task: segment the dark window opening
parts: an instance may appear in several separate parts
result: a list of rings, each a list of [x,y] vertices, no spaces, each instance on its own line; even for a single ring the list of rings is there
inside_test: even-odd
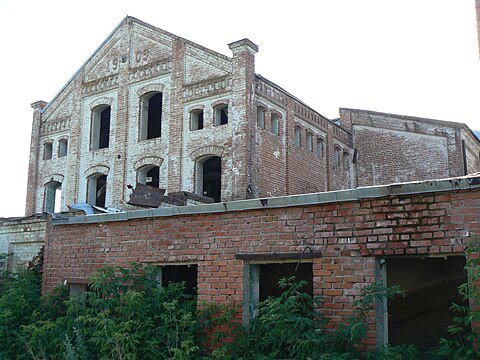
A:
[[[202,182],[203,195],[213,198],[215,202],[221,202],[221,158],[216,156],[210,158],[203,163],[203,167]]]
[[[228,105],[227,105],[223,104],[225,105],[220,105],[215,108],[215,124],[216,126],[228,124]]]
[[[467,275],[464,269],[466,259],[462,256],[453,256],[444,258],[432,258],[386,259],[387,286],[399,285],[407,291],[407,296],[403,299],[388,300],[388,342],[393,345],[408,344],[414,344],[422,351],[427,351],[438,344],[440,337],[448,338],[447,328],[452,322],[454,316],[459,316],[451,311],[450,307],[452,303],[467,305],[458,294],[457,289],[459,285],[467,282]]]
[[[101,175],[101,176],[97,178],[96,185],[96,196],[95,205],[101,207],[105,207],[106,193],[106,186],[107,176],[105,175]]]
[[[146,174],[145,184],[149,186],[156,187],[158,188],[159,186],[159,168],[160,167],[156,166],[147,171]]]
[[[87,197],[87,202],[91,205],[102,207],[105,207],[106,197],[107,175],[99,174],[101,175],[93,176],[88,180]]]
[[[111,109],[112,108],[108,107],[102,111],[100,115],[100,122],[99,143],[98,148],[100,149],[109,147],[110,117],[111,113]]]
[[[157,93],[151,97],[148,101],[148,120],[147,139],[157,138],[161,136],[162,107],[163,98],[162,97],[162,93]]]
[[[93,150],[105,148],[109,148],[110,126],[111,109],[110,105],[105,107],[98,108],[92,113],[91,136],[91,149]]]
[[[203,129],[204,125],[204,115],[203,110],[196,110],[191,112],[191,130],[198,130]]]
[[[298,264],[298,268],[296,269],[298,263],[279,263],[275,264],[263,264],[259,265],[259,301],[263,301],[270,296],[278,297],[285,291],[279,287],[278,283],[280,279],[295,276],[295,281],[307,281],[307,285],[300,290],[313,296],[313,272],[312,263],[302,263]]]
[[[44,143],[44,154],[43,158],[44,160],[48,160],[52,159],[53,151],[53,144],[50,142],[46,142],[48,143]]]
[[[163,266],[161,270],[161,286],[168,286],[169,283],[174,282],[185,282],[185,290],[186,294],[191,295],[197,295],[197,265],[171,265],[169,266]]]

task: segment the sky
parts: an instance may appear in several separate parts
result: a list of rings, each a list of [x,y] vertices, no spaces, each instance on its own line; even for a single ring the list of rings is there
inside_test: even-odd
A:
[[[328,118],[337,118],[339,107],[362,109],[467,123],[472,129],[480,129],[480,63],[477,37],[474,0],[317,0],[277,1],[241,0],[236,1],[204,0],[147,1],[143,0],[85,0],[76,2],[52,0],[0,0],[0,97],[3,102],[0,114],[0,217],[24,216],[32,115],[31,103],[39,100],[50,101],[122,20],[129,15],[228,56],[232,54],[227,44],[247,37],[260,47],[256,57],[256,72],[279,85]]]

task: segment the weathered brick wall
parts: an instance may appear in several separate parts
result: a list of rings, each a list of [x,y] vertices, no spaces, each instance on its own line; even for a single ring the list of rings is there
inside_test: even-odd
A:
[[[480,146],[478,142],[463,124],[367,111],[362,110],[340,109],[341,117],[347,127],[351,125],[354,145],[358,152],[357,177],[359,186],[379,185],[383,184],[460,176],[464,174],[464,146],[465,150],[467,171],[471,173],[479,171],[479,154]]]
[[[46,228],[46,216],[35,216],[27,218],[10,218],[0,219],[0,253],[8,254],[10,255],[7,261],[7,266],[9,270],[14,271],[23,267],[36,256],[38,255],[44,243]]]
[[[279,199],[288,205],[279,208],[249,209],[240,211],[222,211],[218,204],[203,208],[206,212],[173,216],[148,217],[121,221],[102,221],[110,219],[109,215],[90,217],[80,224],[55,225],[50,228],[46,242],[43,290],[47,292],[68,278],[90,277],[102,265],[126,266],[132,261],[147,263],[198,263],[198,302],[229,302],[241,309],[244,294],[243,283],[244,262],[234,256],[240,253],[302,252],[307,245],[313,250],[322,252],[323,258],[313,259],[313,293],[324,298],[323,310],[337,324],[351,313],[353,301],[362,287],[375,281],[375,259],[379,257],[398,256],[463,254],[465,243],[476,236],[480,236],[480,192],[477,177],[471,181],[472,189],[374,198],[364,195],[364,199],[336,202],[355,191],[286,197]],[[375,343],[375,328],[373,323],[367,344]],[[442,185],[455,186],[459,181],[443,181]],[[241,207],[244,202],[233,202],[232,208]],[[306,200],[310,205],[291,206]],[[435,188],[430,183],[426,188]],[[402,190],[397,186],[392,191]],[[386,189],[378,188],[380,193]],[[269,207],[267,200],[263,205]]]

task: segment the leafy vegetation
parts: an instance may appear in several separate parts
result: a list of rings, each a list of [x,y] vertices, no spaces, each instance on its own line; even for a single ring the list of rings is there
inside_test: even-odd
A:
[[[41,276],[36,270],[30,270],[16,274],[5,273],[0,290],[0,359],[68,360],[105,359],[142,359],[257,360],[291,359],[332,360],[352,359],[371,360],[411,360],[420,358],[415,347],[407,345],[360,353],[358,349],[367,336],[367,320],[378,298],[406,295],[399,287],[389,288],[376,284],[364,288],[354,306],[353,314],[333,331],[328,319],[322,316],[320,301],[303,292],[304,282],[296,282],[294,278],[281,279],[279,286],[284,290],[281,296],[269,298],[259,304],[259,316],[252,320],[248,329],[243,328],[237,319],[238,315],[232,307],[213,305],[202,305],[198,310],[195,297],[185,294],[183,283],[173,283],[161,288],[156,287],[157,268],[134,264],[128,268],[103,268],[91,279],[88,291],[77,296],[68,296],[66,287],[62,286],[46,296],[40,296]],[[468,331],[472,321],[478,321],[478,314],[467,309],[455,306],[462,314],[450,328],[450,333],[456,337],[443,341],[437,353],[438,359],[478,359],[480,354],[472,344],[479,336]],[[477,288],[466,285],[459,290],[466,296],[479,296]],[[479,273],[479,261],[473,258],[469,263],[469,272]]]

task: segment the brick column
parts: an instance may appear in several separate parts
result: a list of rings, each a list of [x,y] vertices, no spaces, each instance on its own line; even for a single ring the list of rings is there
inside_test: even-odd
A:
[[[28,175],[25,215],[28,216],[32,215],[36,213],[36,197],[37,175],[37,165],[40,154],[39,137],[40,133],[41,117],[42,111],[48,103],[44,101],[38,101],[31,104],[31,107],[34,109],[32,127],[31,138],[30,153]]]
[[[174,192],[183,190],[181,181],[182,177],[182,159],[183,137],[183,96],[182,94],[184,78],[184,71],[185,45],[180,39],[175,39],[173,43],[172,52],[171,92],[170,93],[170,117],[168,120],[169,133],[168,134],[168,146],[169,150],[168,157],[168,177],[167,192]]]
[[[232,65],[233,71],[232,77],[233,81],[232,100],[229,111],[233,126],[232,153],[233,174],[239,174],[232,177],[232,200],[239,199],[244,199],[248,197],[247,188],[252,179],[252,164],[250,156],[256,156],[252,152],[255,139],[251,140],[250,135],[255,125],[256,119],[253,103],[254,93],[255,67],[255,54],[258,50],[258,46],[246,38],[229,44],[229,46],[233,53]]]

